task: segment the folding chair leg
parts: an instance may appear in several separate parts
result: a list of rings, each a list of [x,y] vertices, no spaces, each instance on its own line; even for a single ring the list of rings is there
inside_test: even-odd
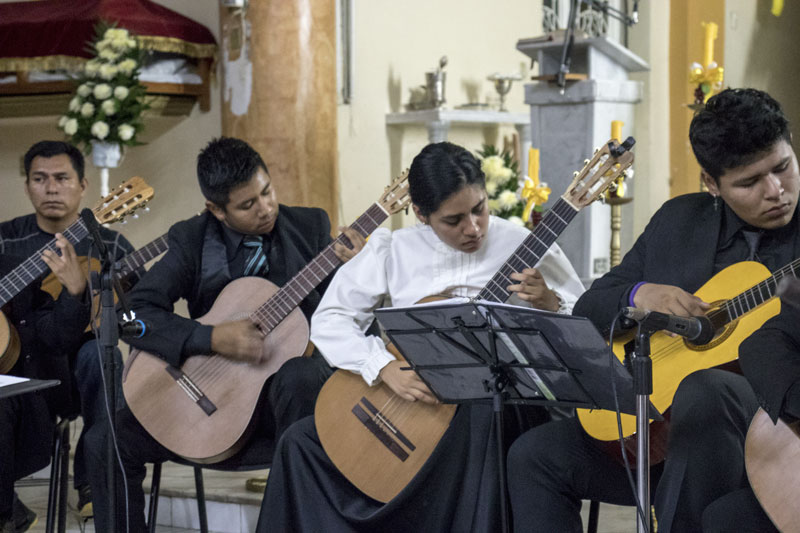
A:
[[[69,419],[64,418],[57,424],[54,434],[52,449],[52,460],[49,487],[47,514],[45,529],[46,533],[53,533],[56,523],[56,517],[58,517],[58,532],[65,532],[66,512],[66,504],[68,481],[69,432]]]
[[[202,468],[196,466],[194,469],[196,488],[196,493],[198,509],[200,528],[201,533],[208,533],[206,506]]]
[[[162,463],[154,463],[153,467],[151,484],[150,499],[148,511],[148,518],[147,525],[149,533],[155,533],[156,529],[157,513]]]
[[[587,533],[597,533],[598,524],[599,508],[599,502],[593,499],[590,503],[588,522]]]

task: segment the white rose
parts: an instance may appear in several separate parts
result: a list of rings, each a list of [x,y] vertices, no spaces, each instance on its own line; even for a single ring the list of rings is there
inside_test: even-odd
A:
[[[98,53],[99,57],[106,60],[110,61],[114,61],[118,58],[120,54],[114,50],[110,48],[105,48]]]
[[[514,207],[518,202],[518,198],[515,192],[510,190],[506,190],[501,192],[497,199],[498,199],[501,209],[510,209]]]
[[[131,139],[135,133],[135,129],[131,126],[127,124],[123,124],[118,127],[118,132],[119,138],[123,141],[127,141]]]
[[[81,104],[81,100],[77,95],[70,100],[68,107],[68,110],[73,112],[77,112],[80,108]]]
[[[500,210],[499,200],[497,199],[490,199],[488,202],[488,206],[491,213],[494,214],[498,213]]]
[[[516,216],[512,216],[508,218],[508,221],[520,226],[524,226],[524,223],[520,217]]]
[[[108,99],[102,103],[101,107],[104,113],[108,116],[110,116],[116,113],[117,109],[115,101],[112,99]]]
[[[68,118],[65,114],[64,116],[61,116],[58,122],[58,127],[62,129],[64,128],[66,121],[67,123]]]
[[[126,43],[127,47],[130,48],[135,48],[137,44],[136,40],[132,38],[129,38]]]
[[[100,67],[100,63],[95,60],[90,60],[85,64],[84,69],[87,75],[91,77],[96,77],[99,71]]]
[[[109,128],[108,124],[103,121],[97,121],[92,125],[91,130],[92,135],[101,140],[105,139],[109,132]]]
[[[137,62],[132,59],[126,59],[118,64],[119,71],[127,75],[131,75],[137,66]]]
[[[64,132],[68,135],[73,135],[77,132],[78,126],[77,119],[71,118],[65,122],[64,127]]]
[[[86,102],[81,106],[80,111],[81,115],[88,118],[88,117],[92,116],[95,110],[95,106],[91,103],[90,102]]]
[[[113,94],[115,98],[121,101],[125,100],[130,92],[128,88],[123,86],[117,86],[114,90]]]
[[[94,87],[93,93],[95,97],[99,100],[104,100],[108,98],[112,95],[112,89],[110,85],[103,83],[105,84],[100,84]]]
[[[490,156],[485,158],[481,162],[481,169],[484,173],[488,181],[495,181],[497,176],[501,173],[504,163],[502,159],[498,156]]]
[[[100,76],[106,80],[110,80],[114,78],[117,74],[119,70],[115,65],[109,64],[103,64],[99,69]]]
[[[98,52],[102,52],[104,50],[108,49],[111,44],[110,40],[105,38],[95,43],[95,48]]]
[[[492,197],[497,193],[498,187],[497,183],[493,181],[490,181],[486,183],[486,191],[489,197]]]
[[[92,88],[90,84],[88,83],[83,83],[85,84],[80,85],[77,90],[77,94],[84,98],[88,96],[92,93]]]

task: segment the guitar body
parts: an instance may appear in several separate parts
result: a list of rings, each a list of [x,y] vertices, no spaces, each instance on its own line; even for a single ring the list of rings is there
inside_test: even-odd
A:
[[[800,498],[800,422],[788,424],[781,420],[774,424],[767,413],[760,408],[751,422],[746,438],[745,447],[745,465],[750,484],[760,504],[775,526],[784,533],[800,532],[800,515],[797,510],[797,503]]]
[[[689,344],[681,337],[671,337],[660,331],[651,336],[651,355],[653,366],[653,393],[649,399],[662,414],[671,406],[674,395],[681,381],[695,371],[716,367],[738,359],[738,348],[741,342],[758,329],[769,319],[780,312],[780,302],[778,298],[772,298],[734,321],[728,322],[712,341],[706,345],[696,346]],[[757,262],[742,262],[731,265],[715,275],[695,293],[699,298],[716,305],[746,290],[771,276],[768,269]],[[583,428],[593,438],[603,441],[618,440],[617,416],[613,411],[577,409],[578,417]],[[630,437],[636,433],[636,416],[621,414],[623,437]],[[613,350],[618,359],[624,362],[627,338],[614,342]]]
[[[330,459],[349,481],[371,498],[385,503],[394,498],[416,475],[430,456],[449,426],[456,409],[455,405],[438,404],[434,405],[421,402],[412,402],[399,398],[384,382],[370,387],[359,375],[343,370],[337,370],[325,383],[315,404],[315,424],[322,446]],[[391,343],[387,348],[399,360],[404,360]],[[381,410],[377,415],[373,409]]]
[[[0,310],[0,374],[5,374],[11,370],[17,361],[21,349],[19,336],[16,330],[10,323],[4,314]]]
[[[309,339],[308,323],[299,308],[295,308],[265,337],[262,349],[268,358],[264,364],[256,365],[233,361],[218,355],[195,355],[187,358],[180,369],[175,369],[156,355],[133,349],[126,363],[123,375],[123,391],[130,409],[145,429],[161,444],[176,454],[198,463],[214,463],[226,459],[238,451],[244,443],[260,395],[266,381],[289,359],[303,355]],[[197,321],[211,325],[246,318],[279,290],[274,284],[261,278],[247,277],[231,281],[219,295],[209,312]],[[185,389],[192,386],[188,381],[198,388],[204,400],[194,401]]]
[[[51,272],[42,282],[41,289],[51,295],[54,300],[59,297],[63,289],[63,287],[55,275]],[[92,320],[85,330],[87,332],[91,332],[93,323],[97,329],[100,325],[99,312],[100,314],[100,294],[98,286],[92,298],[92,310],[91,312]],[[78,259],[82,272],[100,272],[102,267],[101,263],[97,258],[84,256],[79,256]],[[117,302],[117,296],[115,291],[114,296],[115,305]]]
[[[315,424],[322,445],[329,458],[350,482],[373,499],[386,503],[395,497],[416,475],[430,456],[447,429],[455,413],[456,406],[443,404],[434,405],[421,402],[411,402],[398,397],[383,381],[371,387],[359,375],[343,370],[337,370],[325,383],[315,404]],[[400,361],[406,360],[391,342],[385,348]],[[434,295],[422,299],[417,303],[425,303],[447,299],[447,295]]]

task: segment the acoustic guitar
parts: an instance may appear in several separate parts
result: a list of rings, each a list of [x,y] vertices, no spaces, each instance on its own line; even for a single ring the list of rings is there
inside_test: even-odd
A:
[[[780,312],[781,304],[776,295],[778,282],[785,277],[796,277],[800,269],[800,258],[771,274],[766,267],[757,262],[747,261],[734,264],[717,273],[694,294],[712,305],[707,314],[717,334],[708,344],[698,346],[688,343],[683,337],[672,337],[658,331],[650,338],[653,378],[653,392],[649,400],[662,413],[669,409],[678,386],[685,377],[696,371],[730,363],[738,359],[738,348],[741,342],[762,326],[767,320]],[[619,437],[616,415],[614,411],[578,409],[577,414],[583,429],[592,437],[600,441],[617,441]],[[664,459],[669,422],[650,422],[651,439],[650,462],[654,464]],[[635,452],[636,416],[621,414],[622,432],[628,454]],[[633,347],[629,337],[623,337],[613,344],[614,355],[622,362]],[[613,444],[606,449],[615,454],[618,447]]]
[[[248,317],[266,334],[262,348],[265,362],[257,365],[234,361],[217,354],[192,355],[178,368],[168,364],[156,355],[133,349],[123,371],[123,391],[129,407],[142,426],[160,443],[174,453],[195,462],[212,463],[221,461],[237,452],[245,442],[256,405],[266,380],[291,358],[303,355],[309,340],[309,325],[297,305],[342,262],[333,254],[334,243],[349,243],[345,235],[341,234],[280,289],[263,278],[247,277],[234,280],[223,289],[207,314],[197,320],[204,324],[216,324]],[[387,188],[379,201],[374,204],[350,226],[364,236],[368,235],[392,214],[405,209],[409,202],[405,172]]]
[[[455,412],[455,405],[410,402],[402,399],[382,382],[369,387],[360,375],[338,369],[323,386],[315,406],[315,422],[322,446],[330,459],[348,480],[368,496],[381,502],[389,502],[409,483],[428,459],[446,431]],[[505,287],[515,283],[509,276],[537,263],[580,210],[602,194],[633,163],[633,154],[629,150],[635,141],[630,137],[623,145],[610,141],[594,155],[577,174],[565,193],[544,216],[534,230],[522,243],[475,298],[503,303],[511,296]],[[404,360],[391,344],[386,347],[398,360]]]
[[[769,416],[763,409],[759,409],[750,424],[745,441],[745,465],[750,484],[761,506],[777,528],[784,533],[800,533],[800,516],[797,507],[800,496],[800,422],[789,424],[780,419],[774,424]]]
[[[120,220],[146,204],[154,195],[153,189],[141,177],[133,177],[117,187],[99,201],[93,209],[94,215],[101,224],[109,224]],[[53,239],[6,275],[0,281],[0,307],[4,306],[26,287],[45,273],[49,269],[41,257],[44,250],[56,250],[55,239]],[[19,337],[2,312],[0,312],[0,374],[8,372],[15,364],[19,354]],[[74,246],[89,234],[82,218],[78,219],[63,232],[64,237]]]
[[[165,234],[133,252],[116,261],[114,265],[114,271],[116,276],[123,281],[136,270],[168,249],[167,235]],[[42,281],[41,289],[50,294],[54,299],[58,298],[63,288],[55,275],[51,273]],[[87,332],[99,327],[100,303],[99,289],[93,297],[92,314],[92,322],[86,327]],[[100,261],[94,257],[81,256],[78,259],[83,271],[100,272],[101,268]],[[115,291],[115,304],[117,296]]]

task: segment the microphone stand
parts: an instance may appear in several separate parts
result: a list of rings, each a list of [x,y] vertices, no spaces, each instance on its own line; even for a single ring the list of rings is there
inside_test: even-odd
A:
[[[116,490],[116,468],[117,460],[115,451],[116,417],[117,364],[114,356],[119,340],[119,325],[115,305],[114,296],[115,290],[120,304],[126,315],[130,317],[130,309],[125,299],[124,292],[118,278],[114,275],[115,262],[103,240],[99,230],[99,225],[90,209],[84,209],[81,213],[81,217],[90,233],[100,256],[101,269],[100,274],[100,311],[99,343],[103,354],[104,364],[105,389],[110,412],[109,427],[107,442],[107,476],[109,504],[107,520],[112,533],[116,530],[115,510],[117,497]]]
[[[638,500],[641,507],[641,514],[637,511],[637,533],[648,533],[650,525],[650,499],[649,444],[649,396],[653,393],[652,374],[652,365],[650,343],[650,337],[654,331],[639,324],[635,338],[634,356],[632,360],[632,370],[634,389],[636,396],[637,455],[637,486]]]

